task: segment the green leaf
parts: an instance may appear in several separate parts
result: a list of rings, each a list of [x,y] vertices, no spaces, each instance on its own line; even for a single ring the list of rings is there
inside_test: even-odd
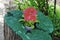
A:
[[[24,19],[20,19],[19,22],[24,22],[25,20]]]
[[[60,11],[60,6],[56,5],[56,14],[59,19],[60,19],[60,12],[59,9]]]

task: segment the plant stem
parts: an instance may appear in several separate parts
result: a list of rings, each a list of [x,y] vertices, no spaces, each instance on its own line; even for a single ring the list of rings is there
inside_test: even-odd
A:
[[[46,7],[45,5],[46,10],[45,15],[48,15],[48,7],[49,9],[48,4],[48,0],[46,0],[46,5],[45,3]]]
[[[54,14],[56,14],[56,0],[54,2]]]
[[[39,0],[38,0],[36,0],[38,4],[38,9],[41,10],[40,7],[41,9],[40,2]]]

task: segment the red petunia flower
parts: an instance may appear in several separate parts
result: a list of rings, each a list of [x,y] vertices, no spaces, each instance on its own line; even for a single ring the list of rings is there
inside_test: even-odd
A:
[[[36,20],[36,13],[37,13],[36,9],[32,7],[30,7],[26,8],[23,12],[24,18],[24,20],[29,21],[29,20],[34,21]]]

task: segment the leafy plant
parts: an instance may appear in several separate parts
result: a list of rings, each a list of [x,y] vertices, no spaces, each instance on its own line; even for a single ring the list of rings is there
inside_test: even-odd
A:
[[[17,4],[17,9],[23,10],[24,9],[30,6],[32,6],[37,9],[42,11],[42,9],[44,9],[46,2],[45,4],[46,0],[32,0],[34,1],[30,0],[22,0],[22,2],[18,1],[20,0],[15,0],[14,3]],[[19,9],[19,7],[20,7],[20,8]]]

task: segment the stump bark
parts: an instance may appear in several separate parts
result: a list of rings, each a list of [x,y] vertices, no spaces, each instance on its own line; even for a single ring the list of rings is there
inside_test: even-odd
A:
[[[18,35],[10,28],[5,24],[4,25],[4,40],[22,40],[22,38]]]

